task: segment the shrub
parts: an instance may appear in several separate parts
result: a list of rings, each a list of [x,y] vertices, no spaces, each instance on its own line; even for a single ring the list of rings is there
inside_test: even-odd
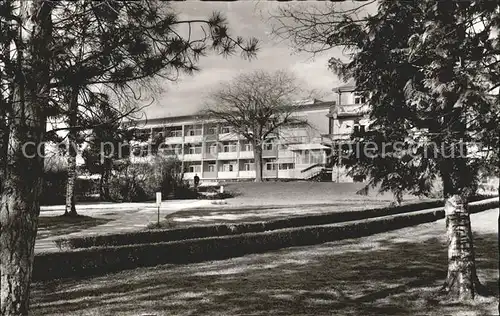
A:
[[[49,205],[64,204],[65,202],[66,187],[67,177],[67,171],[62,169],[58,170],[46,170],[43,175],[43,180],[42,193],[40,197],[40,203],[43,205]]]
[[[64,238],[56,240],[56,244],[61,248],[83,248],[97,246],[114,246],[132,244],[162,242],[185,239],[200,238],[211,236],[217,236],[255,232],[259,232],[294,227],[328,224],[403,213],[416,211],[428,208],[439,207],[443,206],[442,201],[432,201],[405,205],[393,208],[385,208],[371,209],[353,212],[352,211],[325,213],[323,214],[299,216],[263,222],[255,222],[249,223],[196,226],[174,229],[113,234],[72,238]]]
[[[152,198],[156,188],[151,185],[151,175],[153,175],[151,166],[148,164],[140,164],[138,163],[134,164],[129,161],[125,161],[120,167],[110,180],[110,194],[112,199],[117,201],[136,202],[145,201]]]
[[[166,242],[185,239],[203,238],[211,236],[219,236],[268,231],[296,227],[319,225],[325,225],[336,223],[415,212],[425,209],[443,207],[442,201],[434,201],[430,202],[417,203],[391,208],[379,208],[353,212],[351,211],[314,215],[300,216],[263,222],[257,222],[234,224],[208,225],[173,229],[160,229],[152,231],[144,231],[81,237],[73,238],[62,238],[55,241],[58,248],[84,248],[98,246],[115,246],[131,244],[151,243]],[[493,201],[481,201],[470,204],[469,209],[471,213],[475,213],[495,207],[499,205],[497,200]]]
[[[212,260],[220,260],[252,253],[260,253],[286,247],[312,245],[342,239],[359,237],[381,232],[433,221],[444,217],[443,209],[421,211],[409,214],[388,216],[345,223],[339,223],[327,225],[280,229],[266,232],[248,233],[230,236],[200,238],[169,242],[127,245],[114,247],[99,247],[62,252],[40,254],[35,256],[33,279],[37,281],[65,277],[79,277],[103,274],[116,271],[144,266],[152,266],[169,263],[188,263]]]
[[[121,166],[111,180],[111,195],[114,200],[132,202],[140,202],[155,199],[155,192],[162,192],[162,196],[166,198],[197,198],[196,192],[190,188],[188,182],[182,179],[181,166],[181,162],[176,158],[165,158],[161,156],[155,156],[151,163],[132,163],[128,161],[123,162]]]

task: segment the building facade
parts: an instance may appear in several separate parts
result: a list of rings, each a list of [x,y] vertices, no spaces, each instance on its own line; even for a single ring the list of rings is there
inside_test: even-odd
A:
[[[333,181],[348,182],[353,181],[345,176],[345,171],[340,168],[331,168],[330,156],[337,140],[348,139],[354,129],[365,129],[368,124],[367,107],[363,99],[355,95],[353,85],[347,85],[333,90],[339,99],[326,102],[314,100],[299,109],[294,115],[308,122],[308,126],[299,125],[282,128],[279,132],[279,137],[270,138],[263,146],[263,179],[310,179],[321,175]],[[185,179],[192,179],[196,174],[205,181],[255,179],[255,169],[252,145],[242,136],[234,132],[231,127],[215,121],[209,121],[193,115],[150,119],[137,122],[135,127],[142,140],[132,144],[131,159],[137,163],[144,163],[152,160],[152,154],[159,154],[181,159]],[[157,152],[151,153],[151,144],[156,142]]]

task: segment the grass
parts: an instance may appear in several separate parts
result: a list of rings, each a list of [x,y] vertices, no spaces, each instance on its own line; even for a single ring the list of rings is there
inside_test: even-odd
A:
[[[185,265],[164,265],[151,268],[140,268],[96,278],[72,280],[60,280],[34,284],[31,298],[31,315],[243,315],[437,315],[486,315],[497,314],[496,308],[498,301],[494,296],[477,298],[474,302],[460,303],[447,301],[435,295],[446,275],[446,264],[447,258],[444,220],[435,222],[366,237],[323,244],[315,246],[290,248],[270,253],[256,254],[227,260]],[[498,268],[497,226],[494,220],[498,215],[498,209],[472,215],[472,225],[474,232],[478,273],[481,280],[491,291],[493,295],[497,294]]]
[[[378,206],[383,207],[388,206],[394,199],[391,193],[378,194],[377,190],[371,190],[368,195],[357,195],[357,191],[364,187],[362,183],[304,182],[269,182],[257,183],[251,182],[229,183],[223,184],[226,192],[231,192],[234,197],[227,200],[227,205],[185,210],[165,216],[166,222],[164,226],[170,223],[176,223],[177,227],[197,225],[247,222],[279,219],[291,216],[314,214],[336,211],[354,211]],[[404,203],[422,200],[414,196],[406,195]]]
[[[174,223],[176,227],[185,227],[195,225],[201,225],[248,222],[259,221],[264,221],[287,218],[291,216],[320,214],[338,211],[359,211],[367,208],[366,202],[341,202],[337,203],[314,205],[306,205],[293,207],[289,206],[253,206],[236,208],[232,207],[208,208],[199,208],[186,210],[170,214],[166,216],[163,222],[167,225]],[[378,202],[374,201],[369,203],[371,208],[378,207],[383,207],[389,204],[385,202]]]
[[[232,192],[237,195],[229,200],[232,205],[284,205],[307,204],[315,204],[334,203],[340,201],[381,201],[390,202],[394,200],[392,193],[379,194],[376,189],[370,190],[368,195],[357,195],[356,192],[365,186],[363,183],[344,183],[322,182],[295,181],[293,182],[267,182],[259,183],[251,182],[231,183],[223,184],[225,190]],[[405,195],[403,200],[415,200],[416,196]]]
[[[88,216],[81,215],[73,216],[67,216],[62,215],[58,216],[40,216],[38,226],[37,239],[41,239],[56,236],[66,235],[72,233],[86,229],[96,226],[105,224],[112,220],[108,218],[96,218]]]

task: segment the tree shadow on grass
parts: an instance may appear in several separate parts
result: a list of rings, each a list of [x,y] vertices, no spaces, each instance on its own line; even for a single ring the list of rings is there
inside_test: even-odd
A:
[[[72,216],[68,216],[63,215],[59,216],[49,216],[39,217],[38,230],[37,235],[37,239],[42,239],[54,236],[58,236],[65,235],[107,223],[113,219],[106,218],[98,218],[87,216],[82,215]]]
[[[458,304],[451,302],[442,302],[435,296],[446,275],[447,262],[446,245],[440,236],[441,232],[430,230],[429,237],[416,242],[403,241],[399,236],[415,232],[411,230],[400,230],[394,232],[306,247],[289,248],[274,252],[252,255],[226,260],[184,265],[165,265],[149,268],[141,268],[95,278],[60,280],[35,284],[32,293],[32,315],[139,315],[146,313],[153,315],[234,315],[241,314],[264,315],[274,314],[281,315],[313,314],[318,315],[444,315],[462,312],[480,315],[491,314],[492,306],[496,306],[495,298],[479,299],[469,304]],[[497,234],[475,234],[475,241],[478,273],[481,280],[494,294],[498,294],[496,283],[498,279]]]
[[[366,204],[357,202],[340,202],[338,203],[332,203],[324,205],[284,206],[246,207],[236,208],[232,207],[216,209],[212,208],[199,208],[180,211],[165,216],[166,220],[175,223],[176,227],[185,227],[194,225],[221,224],[231,224],[247,222],[257,222],[273,220],[286,219],[308,215],[319,215],[337,212],[354,211],[366,210]],[[375,203],[371,203],[371,207],[382,207],[387,206],[387,203]]]

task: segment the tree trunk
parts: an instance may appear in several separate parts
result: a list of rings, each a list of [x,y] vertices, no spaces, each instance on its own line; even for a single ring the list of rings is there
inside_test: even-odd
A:
[[[105,200],[107,201],[111,200],[109,188],[109,179],[111,171],[112,162],[109,158],[105,158],[103,163],[102,166],[101,178],[100,179],[99,188],[100,196],[101,200]]]
[[[109,182],[110,172],[112,172],[108,169],[109,170],[106,170],[104,178],[104,184],[103,182],[104,188],[104,195],[106,200],[111,200],[111,198],[109,186]]]
[[[67,159],[68,163],[68,170],[66,190],[66,196],[65,215],[69,215],[73,216],[77,215],[75,201],[75,193],[76,175],[77,177],[76,168],[77,144],[76,140],[77,132],[74,128],[77,124],[78,104],[78,100],[79,88],[73,88],[71,92],[71,97],[69,105],[68,114],[68,125],[69,129],[68,136],[68,155]]]
[[[497,166],[497,175],[499,179],[499,185],[497,189],[498,190],[498,194],[499,204],[500,202],[500,132],[499,130],[497,137]],[[500,212],[499,212],[497,220],[498,221],[497,226],[498,250],[499,251],[498,258],[498,266],[500,270],[500,234],[498,234],[499,231],[500,233]],[[500,314],[500,290],[499,292],[498,308],[499,316]],[[498,278],[498,288],[500,289],[500,278]]]
[[[455,194],[446,199],[445,207],[448,248],[448,274],[443,289],[450,299],[463,301],[464,300],[474,299],[480,284],[476,272],[475,259],[470,219],[466,200],[462,195]]]
[[[20,40],[28,17],[28,6],[33,6],[33,32],[28,46],[32,52],[32,67],[29,75],[25,78],[21,68],[24,64],[22,48],[17,47],[18,61],[14,92],[14,100],[8,123],[9,133],[8,140],[9,146],[6,153],[1,158],[5,163],[3,174],[4,178],[0,206],[0,268],[1,272],[0,287],[0,314],[4,316],[13,315],[28,315],[29,289],[34,256],[34,249],[39,211],[39,198],[42,186],[43,159],[42,155],[37,154],[37,147],[43,143],[46,126],[46,119],[43,110],[47,105],[49,93],[50,53],[48,49],[52,30],[51,13],[52,8],[50,2],[44,1],[29,2],[20,1],[20,19],[19,36]]]
[[[255,182],[262,182],[263,177],[262,176],[262,149],[261,144],[254,143],[253,146],[254,157],[255,173],[256,173]]]

